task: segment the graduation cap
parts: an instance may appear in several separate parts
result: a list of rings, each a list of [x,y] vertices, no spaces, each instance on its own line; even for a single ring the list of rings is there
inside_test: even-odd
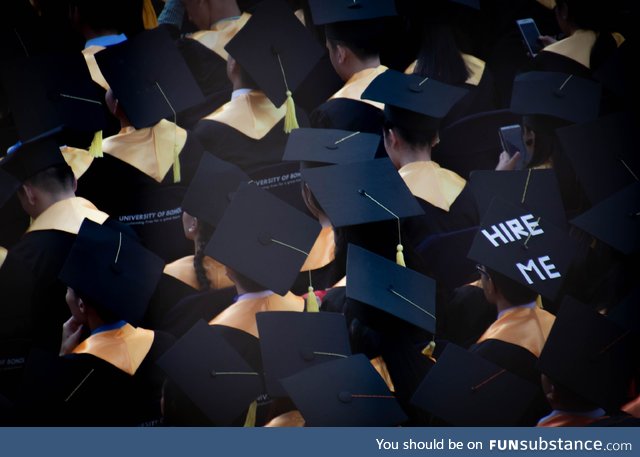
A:
[[[262,392],[262,379],[260,373],[255,372],[242,357],[215,328],[200,320],[156,362],[167,375],[211,421],[214,425],[229,426],[237,419]]]
[[[394,426],[406,421],[406,416],[383,380],[364,355],[359,354],[346,358],[332,361],[314,366],[290,377],[281,380],[283,386],[304,418],[306,426]]]
[[[59,274],[59,279],[74,290],[81,297],[87,299],[118,317],[134,325],[141,321],[162,274],[165,262],[156,255],[125,234],[106,226],[84,219],[75,241]]]
[[[321,229],[318,222],[283,202],[268,192],[251,183],[240,188],[235,194],[230,204],[219,223],[205,250],[205,254],[280,295],[285,295],[295,280]]]
[[[544,115],[574,123],[588,122],[597,118],[599,114],[602,88],[600,84],[574,75],[552,72],[526,72],[515,77],[511,101],[511,111],[517,114],[528,115]]]
[[[189,185],[182,203],[182,209],[188,213],[204,221],[214,227],[217,226],[238,187],[243,183],[249,182],[250,178],[237,166],[216,157],[206,152],[202,156],[197,170]]]
[[[281,312],[262,312],[255,315],[257,323],[267,386],[267,392],[272,396],[287,396],[279,380],[288,377],[315,365],[328,362],[340,358],[347,358],[351,353],[346,320],[343,314],[325,312],[315,313]]]
[[[449,343],[434,366],[430,370],[412,397],[411,403],[455,426],[514,426],[518,424],[536,397],[539,387],[480,356],[451,343]]]
[[[261,3],[256,9],[247,23],[224,48],[251,77],[276,107],[280,107],[286,101],[285,132],[289,133],[298,126],[292,94],[301,84],[324,54],[324,50],[304,27],[285,3],[281,0],[268,0]]]
[[[631,379],[638,364],[638,342],[630,330],[623,329],[602,315],[570,297],[566,297],[557,315],[538,362],[538,369],[553,381],[571,390],[577,394],[612,412],[616,411],[626,400]]]
[[[342,164],[365,161],[373,159],[377,150],[380,140],[380,136],[375,134],[332,129],[298,128],[289,135],[283,157],[283,161],[294,161],[309,162],[321,164]]]
[[[566,227],[565,211],[562,202],[555,171],[551,169],[545,170],[529,170],[506,171],[482,170],[472,171],[470,178],[470,186],[476,201],[479,214],[485,214],[494,197],[498,197],[515,205],[520,205],[530,211],[535,215],[549,221],[558,227]]]
[[[96,59],[101,71],[122,107],[129,121],[138,129],[152,126],[165,118],[175,122],[177,115],[203,101],[203,95],[184,60],[168,32],[163,27],[142,32],[134,37],[114,46],[110,46],[95,55]]]
[[[565,231],[555,226],[551,222],[536,215],[521,206],[515,206],[497,197],[492,202],[484,216],[468,255],[469,258],[498,272],[552,300],[557,296],[577,250],[577,244]]]
[[[306,169],[302,170],[302,178],[308,185],[334,227],[341,227],[394,219],[401,218],[425,214],[422,209],[388,158],[356,163]],[[402,253],[402,244],[400,239],[398,245],[398,263],[403,264]]]
[[[370,99],[378,102],[385,103],[385,116],[389,121],[398,126],[414,131],[422,131],[437,127],[440,121],[460,99],[466,95],[469,91],[457,87],[442,83],[432,78],[415,75],[409,75],[393,70],[387,70],[373,80],[361,96],[362,99]]]
[[[4,170],[2,167],[2,161],[0,161],[0,208],[2,208],[7,201],[11,198],[21,185],[21,182],[12,175]]]
[[[395,263],[368,251],[356,245],[350,244],[348,248],[347,263],[347,275],[348,279],[346,293],[348,298],[354,299],[372,306],[431,333],[435,334],[435,281],[417,272],[400,266]]]
[[[640,176],[640,159],[636,151],[637,141],[635,137],[637,126],[631,115],[624,113],[615,113],[584,124],[571,126],[560,129],[556,132],[562,146],[562,150],[568,157],[576,173],[584,191],[592,204],[596,204],[617,191],[637,181]]]
[[[640,334],[640,286],[636,286],[624,299],[609,310],[607,317],[622,328],[625,328],[633,331],[637,334]]]
[[[636,182],[606,199],[571,221],[571,223],[627,256],[637,252],[640,246],[640,183]]]
[[[314,25],[322,25],[341,22],[347,22],[360,21],[385,17],[396,16],[397,14],[393,0],[310,0],[309,3]]]
[[[21,144],[17,147],[0,162],[0,166],[3,170],[21,183],[38,173],[52,167],[62,165],[67,165],[55,141],[50,136]]]
[[[106,125],[103,91],[92,80],[84,58],[80,53],[41,56],[20,60],[3,65],[3,82],[20,141],[25,142],[57,128],[56,138],[59,143],[86,149],[95,157],[101,156],[102,131]]]

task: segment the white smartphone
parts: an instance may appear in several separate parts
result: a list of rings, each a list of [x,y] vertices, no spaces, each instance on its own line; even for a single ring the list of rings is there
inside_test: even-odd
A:
[[[540,33],[535,22],[531,17],[526,19],[521,19],[516,21],[524,42],[531,56],[534,57],[539,53],[542,48],[542,45],[538,39],[540,37]]]

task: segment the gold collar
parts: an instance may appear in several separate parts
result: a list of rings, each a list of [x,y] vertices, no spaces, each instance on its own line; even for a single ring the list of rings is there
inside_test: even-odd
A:
[[[278,122],[284,118],[286,111],[285,104],[277,109],[264,93],[260,91],[253,90],[235,98],[204,118],[206,120],[211,120],[222,123],[240,132],[251,139],[258,140],[263,138]]]
[[[451,206],[455,201],[466,185],[466,181],[461,177],[452,171],[441,168],[436,162],[430,161],[420,161],[407,164],[400,169],[399,173],[412,194],[433,205],[443,210],[448,212]]]
[[[318,269],[324,267],[334,260],[335,256],[335,244],[333,228],[331,226],[327,227],[323,227],[300,271],[306,271]]]
[[[66,146],[60,148],[64,159],[71,168],[77,181],[86,172],[92,163],[94,158],[89,153],[87,150]]]
[[[238,32],[247,23],[251,16],[250,14],[245,12],[239,18],[219,21],[209,30],[194,32],[190,37],[213,51],[226,61],[228,58],[228,53],[224,48]]]
[[[199,290],[200,286],[198,282],[194,266],[194,256],[187,256],[170,263],[165,266],[164,273],[175,278],[196,290]],[[212,289],[220,289],[233,286],[233,282],[227,277],[225,267],[214,259],[206,255],[203,260],[203,266],[207,277],[210,283]]]
[[[351,77],[340,90],[330,97],[330,99],[343,98],[351,99],[367,103],[381,110],[384,110],[384,104],[368,100],[361,99],[362,94],[375,78],[386,71],[388,67],[381,65],[374,68],[368,68],[360,71],[351,76]]]
[[[99,210],[89,201],[80,197],[73,197],[55,203],[48,208],[32,221],[26,232],[26,233],[45,230],[57,230],[73,234],[77,234],[84,219],[85,218],[102,225],[109,216],[105,213]]]
[[[111,137],[104,139],[102,144],[103,152],[112,156],[136,168],[158,182],[162,182],[173,164],[175,149],[180,155],[187,139],[187,132],[172,122],[164,119],[152,127],[137,130],[132,127],[123,128],[120,133]]]
[[[74,354],[90,354],[107,362],[130,375],[134,375],[141,364],[149,352],[154,340],[154,332],[141,328],[135,328],[129,324],[125,324],[123,327],[98,333],[89,337],[79,344],[73,351]]]
[[[82,50],[82,54],[84,55],[86,63],[90,73],[92,80],[106,90],[108,90],[110,87],[103,75],[99,67],[95,58],[95,54],[106,48],[102,46],[93,45],[86,48]]]

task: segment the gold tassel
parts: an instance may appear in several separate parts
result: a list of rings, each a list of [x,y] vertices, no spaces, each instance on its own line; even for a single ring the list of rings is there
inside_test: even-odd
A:
[[[243,427],[255,427],[256,422],[257,406],[257,402],[255,399],[250,405],[247,414]]]
[[[299,128],[299,125],[296,117],[296,113],[295,106],[291,91],[287,89],[286,94],[287,98],[285,103],[286,109],[284,125],[284,132],[288,134],[293,130]]]
[[[540,309],[544,309],[542,301],[542,298],[539,294],[536,299],[536,306]]]
[[[178,149],[177,144],[174,144],[174,151],[173,174],[173,182],[178,184],[181,180],[181,171],[180,158]]]
[[[157,16],[151,0],[144,0],[142,12],[143,24],[145,29],[147,30],[155,28],[158,26]]]
[[[319,312],[319,305],[317,299],[317,298],[314,292],[314,288],[312,286],[308,286],[308,291],[306,303],[306,308],[307,312]]]
[[[422,350],[422,354],[434,362],[436,362],[436,360],[433,356],[435,349],[436,345],[435,340],[433,340]]]
[[[103,134],[102,130],[100,130],[95,132],[95,133],[88,151],[90,156],[96,158],[102,158],[103,156],[102,146]]]
[[[398,244],[397,247],[396,259],[396,263],[401,266],[406,267],[406,266],[403,253],[403,248],[402,244]]]

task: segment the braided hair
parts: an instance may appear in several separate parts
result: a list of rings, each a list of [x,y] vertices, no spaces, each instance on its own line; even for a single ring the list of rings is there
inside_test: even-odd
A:
[[[198,218],[198,233],[196,241],[196,250],[193,263],[200,291],[206,291],[211,289],[211,285],[204,266],[205,248],[214,231],[214,227]]]

